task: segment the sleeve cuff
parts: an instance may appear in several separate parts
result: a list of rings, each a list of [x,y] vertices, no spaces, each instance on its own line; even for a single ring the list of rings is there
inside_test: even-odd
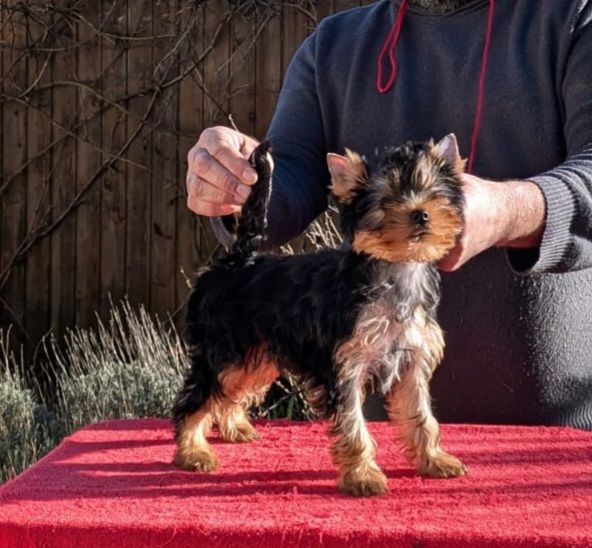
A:
[[[569,187],[559,178],[549,175],[542,175],[527,179],[538,185],[544,195],[546,206],[546,220],[542,240],[540,246],[534,249],[507,249],[507,257],[510,265],[515,272],[521,274],[528,274],[550,272],[560,272],[566,270],[563,262],[571,240],[571,224],[575,215],[576,205],[574,197]]]

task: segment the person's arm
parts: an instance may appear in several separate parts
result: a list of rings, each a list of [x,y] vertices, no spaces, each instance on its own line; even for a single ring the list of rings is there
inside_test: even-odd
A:
[[[552,170],[524,181],[497,183],[466,175],[467,220],[464,233],[450,255],[439,265],[442,270],[455,270],[475,255],[492,246],[506,247],[510,264],[515,271],[523,273],[564,272],[592,267],[592,63],[589,58],[592,51],[592,2],[587,2],[575,21],[573,39],[565,64],[562,92],[565,111],[565,133],[567,152],[567,160]]]
[[[315,36],[313,33],[301,46],[295,55],[287,71],[278,103],[267,137],[271,144],[275,167],[268,216],[268,237],[272,245],[283,244],[303,231],[313,219],[326,208],[329,176],[325,160],[325,142],[323,133],[321,115],[316,93],[315,50]],[[187,192],[189,209],[201,215],[212,216],[228,215],[239,211],[250,192],[250,187],[256,180],[256,175],[247,160],[258,143],[255,139],[226,127],[214,127],[204,130],[195,146],[188,152]]]
[[[464,220],[464,229],[456,245],[451,251],[437,266],[444,271],[455,271],[474,256],[491,247],[498,246],[519,249],[536,249],[540,244],[545,225],[545,200],[542,192],[536,184],[526,181],[507,181],[502,183],[487,180],[463,173],[462,179],[465,197]]]
[[[329,175],[325,159],[326,149],[321,112],[317,96],[316,51],[316,34],[312,33],[302,44],[291,62],[286,74],[276,109],[266,138],[271,142],[275,167],[272,191],[268,217],[268,232],[271,243],[276,245],[285,243],[299,234],[327,207],[327,199]]]

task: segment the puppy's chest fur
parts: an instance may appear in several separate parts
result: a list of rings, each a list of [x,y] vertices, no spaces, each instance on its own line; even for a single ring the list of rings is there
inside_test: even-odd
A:
[[[363,375],[376,381],[378,389],[386,393],[395,381],[399,379],[412,351],[423,348],[425,327],[434,317],[439,295],[439,282],[437,273],[431,266],[418,263],[404,263],[397,265],[385,264],[376,265],[373,275],[373,285],[368,291],[368,300],[361,307],[354,326],[352,337],[337,350],[338,360],[359,371],[365,365]]]

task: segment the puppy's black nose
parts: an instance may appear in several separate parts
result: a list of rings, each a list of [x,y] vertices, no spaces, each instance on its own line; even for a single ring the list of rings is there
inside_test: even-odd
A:
[[[418,224],[422,226],[424,226],[428,223],[429,219],[429,213],[425,210],[416,210],[411,213],[411,219],[413,223]]]

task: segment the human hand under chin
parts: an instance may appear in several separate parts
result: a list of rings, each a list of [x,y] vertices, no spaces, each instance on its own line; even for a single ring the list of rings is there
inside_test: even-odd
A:
[[[472,258],[491,247],[534,248],[540,244],[545,224],[545,202],[543,193],[537,185],[528,181],[515,181],[495,182],[464,173],[461,178],[465,200],[464,215],[464,228],[455,246],[437,265],[440,270],[447,272],[456,271]]]

